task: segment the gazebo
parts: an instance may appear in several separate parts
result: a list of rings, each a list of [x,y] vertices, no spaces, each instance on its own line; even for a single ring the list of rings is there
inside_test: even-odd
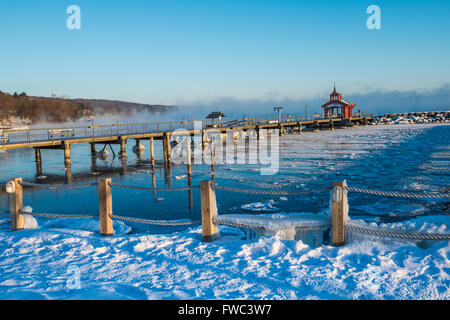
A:
[[[221,128],[222,124],[222,117],[226,117],[224,116],[226,115],[221,112],[212,112],[205,118],[213,120],[212,121],[212,125],[214,128],[215,124],[215,119],[217,119],[219,120],[219,124],[218,124]]]
[[[342,100],[342,94],[338,93],[334,85],[334,89],[330,96],[330,101],[321,106],[323,107],[324,113],[325,118],[351,118],[353,115],[353,108],[357,105],[346,101]]]

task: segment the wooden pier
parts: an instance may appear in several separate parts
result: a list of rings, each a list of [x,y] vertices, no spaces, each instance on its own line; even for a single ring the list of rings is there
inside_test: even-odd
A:
[[[22,130],[3,130],[3,135],[8,138],[3,140],[0,149],[5,151],[15,149],[35,148],[36,172],[38,176],[42,175],[42,150],[49,149],[56,149],[64,151],[64,162],[66,170],[67,181],[70,182],[71,154],[72,144],[90,144],[92,160],[94,168],[97,156],[96,144],[105,145],[116,144],[120,146],[119,157],[123,162],[127,160],[127,143],[131,140],[135,141],[137,150],[141,149],[142,141],[148,140],[150,147],[150,158],[153,166],[156,162],[154,140],[162,141],[164,166],[171,166],[171,143],[174,136],[201,136],[203,149],[208,145],[207,136],[208,131],[213,129],[215,133],[219,132],[226,138],[226,132],[231,129],[244,131],[254,130],[258,137],[260,130],[278,130],[280,136],[289,133],[301,134],[306,130],[317,132],[321,130],[333,130],[337,128],[344,128],[356,125],[367,125],[373,122],[373,115],[359,115],[352,118],[345,119],[341,118],[320,118],[306,119],[301,117],[287,116],[280,116],[276,119],[243,118],[230,120],[214,126],[209,124],[207,120],[196,121],[167,122],[119,125],[121,124],[74,127],[68,127],[63,129],[47,128],[37,128]],[[182,129],[180,132],[175,129]]]

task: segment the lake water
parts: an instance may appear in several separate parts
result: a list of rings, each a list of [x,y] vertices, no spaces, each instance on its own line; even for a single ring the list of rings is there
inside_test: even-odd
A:
[[[434,192],[450,192],[450,125],[436,125],[417,125],[371,126],[287,135],[280,138],[280,169],[276,175],[261,175],[257,165],[216,165],[214,171],[215,183],[242,188],[294,191],[331,187],[332,182],[346,180],[349,186],[389,191]],[[110,177],[115,181],[135,186],[152,187],[153,178],[157,187],[183,187],[188,185],[186,166],[173,166],[169,173],[159,162],[154,172],[149,161],[150,155],[148,141],[141,141],[146,148],[140,159],[131,151],[134,144],[131,140],[128,144],[128,157],[125,168],[119,159],[104,161],[97,159],[97,168],[91,168],[90,145],[86,144],[73,145],[71,171],[73,183],[95,182],[99,177]],[[114,214],[155,219],[178,219],[185,218],[198,220],[200,216],[200,189],[193,189],[191,201],[188,191],[174,192],[133,190],[113,188],[113,208]],[[423,215],[449,215],[449,199],[414,199],[392,198],[349,192],[350,216],[361,218],[368,221],[385,222],[408,219]],[[36,168],[33,148],[0,153],[0,182],[3,187],[0,196],[0,210],[8,210],[8,200],[4,190],[5,183],[12,177],[22,177],[25,181],[65,183],[66,178],[63,150],[42,150],[42,169],[46,179],[36,181]],[[302,212],[319,213],[328,210],[329,192],[284,197],[265,196],[226,192],[218,190],[216,194],[219,214],[242,213],[241,206],[256,202],[268,203],[284,212]],[[37,212],[73,214],[85,213],[98,214],[98,191],[94,186],[70,191],[31,190],[27,188],[24,193],[24,205],[29,205]],[[211,167],[205,164],[192,166],[192,185],[197,186],[203,180],[211,179]],[[133,226],[144,232],[166,232],[165,228]],[[155,141],[157,159],[163,159],[161,141]],[[118,155],[118,146],[113,146]]]

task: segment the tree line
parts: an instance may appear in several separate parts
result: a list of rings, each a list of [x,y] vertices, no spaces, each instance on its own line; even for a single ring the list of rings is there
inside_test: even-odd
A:
[[[102,115],[120,115],[125,116],[130,115],[135,112],[163,113],[177,108],[173,106],[141,104],[120,101],[93,99],[67,99],[63,97],[38,97],[28,96],[25,92],[11,94],[0,91],[0,122],[6,122],[12,118],[16,118],[33,123],[44,121],[52,123],[61,123],[69,121],[75,121],[86,117]]]

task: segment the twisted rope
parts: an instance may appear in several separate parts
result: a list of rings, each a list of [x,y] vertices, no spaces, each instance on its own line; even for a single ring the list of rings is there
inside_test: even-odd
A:
[[[77,219],[94,218],[99,216],[97,215],[71,215],[55,214],[47,213],[27,212],[19,211],[23,214],[26,214],[34,216],[47,218],[58,219]]]
[[[369,194],[387,196],[394,197],[415,198],[450,198],[450,194],[446,193],[432,194],[423,194],[413,193],[397,192],[393,192],[379,191],[359,188],[351,187],[346,187],[345,190],[356,192]]]
[[[19,182],[19,184],[26,187],[30,187],[42,189],[53,190],[73,190],[73,189],[89,187],[93,186],[97,186],[97,183],[93,183],[77,185],[67,184],[44,184],[31,182],[21,181],[23,182]]]
[[[331,228],[331,225],[321,225],[317,226],[297,226],[295,227],[296,231],[319,231],[319,230]]]
[[[198,188],[200,188],[200,186],[185,187],[169,188],[160,188],[144,187],[132,186],[119,183],[112,183],[109,185],[116,187],[122,188],[139,190],[152,191],[186,191]]]
[[[244,224],[227,221],[216,218],[213,218],[213,222],[216,224],[222,225],[239,228],[243,228],[255,230],[265,230],[265,227],[261,226],[257,226],[248,224]]]
[[[130,222],[153,225],[164,226],[178,226],[191,225],[197,223],[199,223],[199,221],[180,221],[158,220],[153,220],[138,218],[121,216],[117,215],[111,215],[111,218],[125,221]]]
[[[266,230],[266,228],[267,227],[248,224],[234,222],[223,220],[219,218],[213,218],[213,223],[217,224],[222,225],[239,228],[243,228],[255,230]],[[320,225],[318,226],[296,226],[295,229],[297,231],[317,231],[322,229],[326,229],[332,227],[329,225]]]
[[[267,195],[292,195],[307,194],[320,192],[325,191],[327,191],[331,189],[330,187],[318,189],[299,191],[290,192],[286,191],[264,190],[247,189],[241,188],[237,188],[219,185],[215,184],[213,185],[215,189],[227,191],[231,192],[246,193],[252,194]]]
[[[406,239],[425,240],[450,240],[450,234],[443,234],[421,233],[415,233],[415,231],[401,230],[395,229],[391,230],[387,229],[380,229],[378,230],[359,227],[352,225],[346,225],[345,228],[346,230],[355,232],[377,236],[396,238]]]

